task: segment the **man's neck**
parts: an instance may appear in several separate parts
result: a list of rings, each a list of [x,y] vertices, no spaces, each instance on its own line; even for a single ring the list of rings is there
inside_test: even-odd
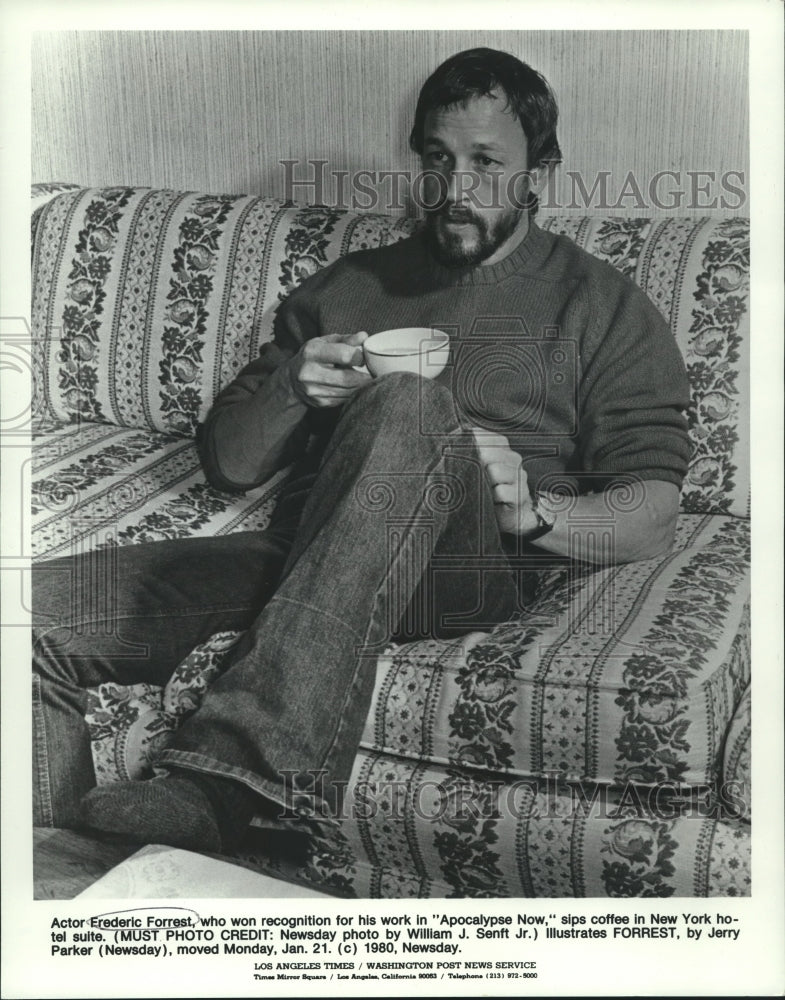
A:
[[[516,228],[507,240],[488,258],[481,262],[481,266],[495,265],[507,257],[522,243],[529,231],[530,225],[528,212],[523,212]]]

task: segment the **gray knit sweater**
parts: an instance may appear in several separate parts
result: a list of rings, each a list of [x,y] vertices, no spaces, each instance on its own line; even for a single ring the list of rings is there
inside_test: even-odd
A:
[[[596,488],[619,472],[681,485],[690,454],[683,411],[689,400],[684,365],[671,332],[656,308],[630,279],[578,248],[569,238],[548,234],[532,223],[525,238],[511,254],[495,265],[448,270],[433,260],[420,234],[385,248],[350,254],[312,276],[283,303],[276,318],[274,339],[220,394],[198,436],[200,455],[209,480],[222,489],[249,489],[301,455],[311,434],[328,434],[339,412],[307,408],[293,394],[288,363],[307,339],[333,333],[375,332],[405,326],[437,327],[451,334],[451,362],[439,379],[450,387],[468,422],[501,432],[522,456],[532,485],[554,475],[577,475],[582,488]]]

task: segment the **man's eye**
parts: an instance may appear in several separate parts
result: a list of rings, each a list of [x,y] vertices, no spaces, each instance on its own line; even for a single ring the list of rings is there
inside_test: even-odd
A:
[[[487,156],[480,156],[476,159],[480,166],[487,168],[494,166],[500,166],[499,162]]]
[[[437,150],[429,151],[427,155],[430,160],[434,162],[443,162],[446,158],[446,153],[442,151]]]

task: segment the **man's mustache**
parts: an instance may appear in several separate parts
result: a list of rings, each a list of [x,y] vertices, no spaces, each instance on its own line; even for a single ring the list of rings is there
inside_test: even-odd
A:
[[[459,206],[449,202],[444,203],[435,207],[429,214],[449,222],[462,223],[471,223],[480,226],[482,221],[468,208],[463,206]]]

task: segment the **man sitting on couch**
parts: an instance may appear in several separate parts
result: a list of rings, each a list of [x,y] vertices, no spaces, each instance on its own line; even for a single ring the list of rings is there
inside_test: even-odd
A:
[[[118,599],[109,611],[127,644],[148,648],[149,656],[124,659],[93,634],[58,646],[56,632],[39,636],[35,652],[41,699],[37,722],[38,821],[83,826],[135,839],[213,851],[229,850],[255,812],[280,808],[335,814],[353,763],[373,692],[375,659],[391,639],[461,635],[508,619],[524,609],[533,552],[597,562],[641,560],[665,552],[672,542],[679,490],[690,457],[683,411],[689,398],[683,363],[669,329],[648,299],[629,279],[534,223],[537,199],[561,155],[556,136],[557,106],[545,79],[514,57],[487,48],[456,54],[436,70],[421,90],[410,140],[426,172],[426,223],[415,236],[391,246],[347,256],[308,279],[278,310],[274,341],[220,394],[199,434],[200,453],[209,480],[221,489],[247,490],[290,463],[296,465],[266,533],[121,548]],[[84,716],[84,688],[107,681],[165,683],[184,652],[226,627],[246,630],[228,657],[226,669],[159,759],[159,777],[94,788]],[[436,328],[451,333],[451,362],[436,380],[398,373],[374,379],[362,368],[365,336],[399,326]],[[37,572],[36,603],[68,614],[70,575]],[[597,524],[613,524],[613,551],[596,545]],[[625,490],[624,504],[612,500],[618,484]]]

